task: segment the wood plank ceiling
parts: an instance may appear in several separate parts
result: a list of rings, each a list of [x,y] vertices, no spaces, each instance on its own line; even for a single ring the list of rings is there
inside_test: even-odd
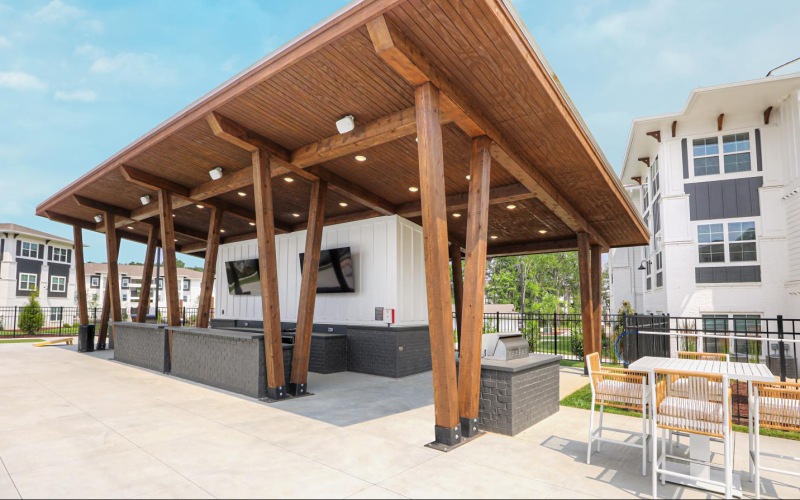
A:
[[[568,108],[551,78],[508,31],[508,19],[502,0],[390,0],[355,5],[312,34],[342,31],[322,45],[311,35],[286,49],[305,53],[288,62],[281,59],[280,70],[267,74],[273,59],[291,57],[284,52],[263,61],[238,81],[220,88],[38,206],[38,215],[82,220],[93,227],[96,209],[78,205],[73,194],[133,211],[141,208],[140,196],[148,194],[155,203],[158,192],[127,181],[118,168],[124,164],[192,189],[209,182],[208,170],[220,165],[226,177],[251,166],[251,153],[214,135],[204,115],[213,110],[290,151],[336,135],[335,121],[351,113],[359,126],[414,107],[414,89],[377,54],[362,19],[381,11],[387,20],[423,52],[427,59],[464,93],[522,158],[541,173],[598,233],[598,238],[613,247],[645,244],[649,235],[628,201],[619,183]],[[320,166],[380,197],[416,223],[421,223],[413,205],[419,202],[419,193],[408,189],[419,185],[416,139],[413,134],[326,161]],[[493,247],[543,242],[562,242],[576,236],[574,231],[536,198],[523,196],[513,202],[492,204],[489,214],[490,255]],[[449,231],[455,242],[466,242],[466,209],[457,202],[468,190],[470,139],[454,122],[444,126],[443,135]],[[291,171],[274,179],[276,224],[288,231],[305,228],[311,183]],[[223,203],[241,213],[224,213],[222,242],[254,237],[253,221],[241,215],[254,210],[252,186],[243,186],[205,201],[210,204]],[[185,203],[174,211],[178,249],[202,252],[202,240],[209,223],[209,210]],[[381,215],[351,197],[332,189],[325,205],[327,223]],[[519,190],[518,180],[494,161],[491,178],[492,189]],[[141,240],[147,236],[149,220],[122,225],[123,236]],[[267,75],[253,82],[253,73]],[[355,154],[366,156],[366,161],[356,161]]]

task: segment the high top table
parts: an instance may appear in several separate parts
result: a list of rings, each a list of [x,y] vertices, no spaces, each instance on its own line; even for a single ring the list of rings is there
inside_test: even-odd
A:
[[[748,383],[748,402],[752,405],[752,393],[750,389],[752,381],[774,381],[775,377],[765,364],[670,358],[646,356],[628,365],[629,369],[648,372],[652,391],[655,378],[654,373],[655,369],[676,370],[701,374],[718,374],[726,376],[731,379]],[[716,474],[721,472],[705,465],[692,463],[680,473],[688,473],[697,479],[691,481],[669,476],[666,481],[725,494],[724,490],[714,484],[709,483],[702,479],[711,479],[712,473]],[[711,456],[710,447],[710,437],[696,434],[690,434],[690,459],[708,462]],[[737,474],[733,474],[733,495],[742,498],[741,480]],[[720,480],[716,476],[713,480]]]

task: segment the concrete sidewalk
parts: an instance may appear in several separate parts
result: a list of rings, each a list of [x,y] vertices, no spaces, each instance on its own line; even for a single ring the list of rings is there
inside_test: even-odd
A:
[[[489,433],[445,455],[423,446],[432,439],[434,421],[430,372],[398,380],[350,373],[311,377],[310,388],[316,395],[269,405],[102,358],[108,353],[77,354],[74,347],[33,348],[30,344],[0,344],[0,498],[80,497],[85,498],[278,498],[552,498],[648,496],[650,481],[638,473],[640,456],[631,448],[606,444],[589,466],[585,464],[588,412],[569,407],[514,438]],[[766,496],[799,497],[800,479],[766,473],[764,481]],[[769,452],[795,456],[800,453],[800,443],[764,437],[763,445]],[[667,485],[658,491],[670,497],[706,497],[706,493]],[[746,471],[747,436],[738,434],[736,450],[736,469]],[[635,428],[639,421],[615,415],[605,415],[611,426]],[[569,373],[576,384],[582,377]],[[745,489],[753,488],[744,476]]]

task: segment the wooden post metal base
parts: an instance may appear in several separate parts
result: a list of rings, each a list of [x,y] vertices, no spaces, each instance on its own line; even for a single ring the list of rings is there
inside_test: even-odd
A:
[[[289,383],[289,393],[293,396],[302,396],[307,394],[307,384],[303,383],[297,384],[299,383]]]
[[[266,391],[267,397],[272,400],[280,400],[288,397],[288,393],[285,386],[279,386],[277,387],[267,387]]]
[[[478,434],[478,418],[460,417],[460,422],[462,433],[464,438],[469,438],[474,436]]]

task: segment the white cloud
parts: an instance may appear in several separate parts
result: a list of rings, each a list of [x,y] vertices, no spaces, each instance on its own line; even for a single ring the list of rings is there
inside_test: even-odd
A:
[[[95,92],[88,90],[65,91],[59,90],[54,93],[54,99],[59,101],[78,102],[94,102],[97,96],[96,96]]]
[[[11,42],[5,37],[4,36],[0,36],[0,49],[6,48],[11,46]]]
[[[96,52],[94,60],[90,67],[91,73],[113,75],[123,79],[131,80],[145,84],[159,84],[173,80],[174,71],[160,63],[156,55],[145,53],[136,53],[126,52],[108,56],[104,55],[98,56]],[[84,49],[89,53],[89,49]]]
[[[11,71],[7,72],[0,72],[0,86],[14,90],[26,91],[31,90],[38,91],[46,89],[47,85],[35,76],[24,72],[16,71]]]
[[[54,23],[55,22],[65,22],[77,19],[83,17],[85,13],[80,9],[66,3],[61,0],[53,0],[45,6],[41,8],[34,13],[34,17],[41,21]]]

